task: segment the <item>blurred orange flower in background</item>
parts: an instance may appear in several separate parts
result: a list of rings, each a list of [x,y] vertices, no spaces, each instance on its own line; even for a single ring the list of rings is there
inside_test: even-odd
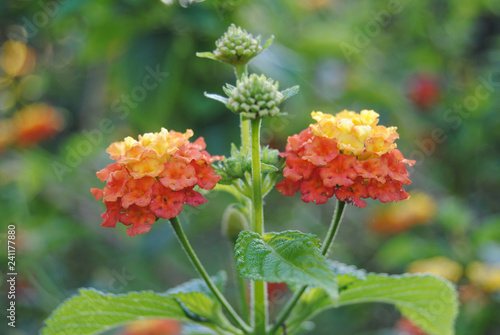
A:
[[[57,112],[55,108],[43,103],[30,105],[15,113],[13,117],[0,120],[0,152],[4,150],[10,145],[16,145],[22,147],[32,146],[45,139],[52,137],[62,129],[64,124],[64,120],[61,115]]]
[[[124,328],[123,332],[119,335],[181,335],[181,323],[177,321],[173,320],[163,319],[151,319],[149,320],[141,320],[128,323]]]
[[[392,234],[404,231],[416,225],[427,224],[435,215],[437,210],[434,198],[427,194],[422,192],[415,191],[410,193],[411,197],[407,201],[394,203],[381,207],[376,208],[369,223],[369,228],[373,231],[382,234]]]
[[[36,54],[33,48],[19,41],[7,40],[0,48],[0,94],[0,109],[6,116],[0,120],[0,152],[6,149],[9,145],[13,145],[22,147],[31,146],[47,138],[51,137],[61,130],[64,124],[64,120],[54,107],[44,103],[30,104],[22,98],[26,98],[30,101],[38,99],[43,92],[42,77],[30,74],[35,70],[36,62]],[[16,112],[17,105],[25,106]]]
[[[44,139],[51,137],[61,130],[64,124],[63,119],[56,109],[44,103],[30,105],[17,112],[14,117],[14,126],[16,134],[16,143],[21,146],[28,146],[33,145]]]
[[[462,265],[455,261],[445,257],[438,256],[436,257],[419,260],[412,262],[408,267],[407,272],[412,273],[430,273],[444,278],[449,280],[454,283],[457,283],[462,277],[463,273],[463,269]]]
[[[470,281],[470,282],[488,292],[493,292],[500,291],[500,263],[492,264],[487,264],[476,261],[468,264],[466,271],[466,275]]]

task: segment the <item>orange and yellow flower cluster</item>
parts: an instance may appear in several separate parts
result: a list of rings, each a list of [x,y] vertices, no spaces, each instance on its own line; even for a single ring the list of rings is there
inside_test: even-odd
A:
[[[197,206],[207,201],[200,193],[194,190],[195,185],[208,190],[214,188],[221,176],[216,175],[211,165],[215,161],[224,157],[212,156],[204,150],[206,145],[202,137],[191,143],[188,139],[193,136],[192,130],[187,130],[184,134],[162,128],[161,132],[139,135],[138,141],[128,136],[124,141],[111,144],[107,150],[111,158],[117,161],[97,173],[98,178],[107,184],[103,189],[90,189],[97,200],[103,199],[107,209],[102,215],[104,227],[115,227],[118,221],[128,226],[127,233],[131,236],[148,232],[157,218],[170,219],[180,214],[184,204]]]
[[[403,200],[409,197],[403,186],[411,183],[406,165],[413,165],[414,161],[406,160],[396,146],[395,141],[399,136],[394,127],[377,126],[379,114],[365,109],[360,113],[345,110],[335,115],[313,112],[311,117],[317,121],[299,134],[289,137],[285,152],[280,155],[287,158],[284,172],[285,179],[277,184],[277,189],[284,195],[291,196],[300,190],[303,201],[323,204],[334,195],[340,200],[345,201],[361,208],[366,206],[366,202],[361,199],[370,197],[385,202]]]

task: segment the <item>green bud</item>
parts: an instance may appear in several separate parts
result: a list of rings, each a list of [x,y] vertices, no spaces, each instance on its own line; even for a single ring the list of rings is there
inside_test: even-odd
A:
[[[238,80],[236,87],[230,91],[227,91],[229,98],[226,106],[234,112],[242,115],[247,118],[252,119],[268,116],[275,116],[279,114],[279,105],[283,100],[284,96],[278,89],[279,85],[278,82],[274,82],[263,75],[259,76],[255,74],[248,76],[244,75],[241,80]]]
[[[231,204],[225,209],[222,219],[222,234],[228,237],[232,242],[236,242],[237,239],[240,232],[244,230],[248,230],[248,222],[246,217],[243,212],[244,208],[242,205],[236,204]]]
[[[262,163],[274,166],[279,169],[281,159],[279,155],[279,151],[278,150],[269,148],[269,146],[266,146],[262,148],[261,153],[261,161]]]
[[[260,36],[255,38],[245,30],[240,27],[236,27],[233,23],[231,25],[221,38],[216,41],[216,50],[214,50],[214,55],[222,61],[234,65],[246,64],[251,59],[264,50],[260,44]]]
[[[236,67],[247,64],[250,60],[258,55],[266,49],[272,44],[274,38],[273,36],[266,41],[262,47],[260,44],[260,36],[254,37],[245,30],[232,24],[231,25],[221,38],[216,41],[216,48],[213,52],[201,52],[197,53],[197,57],[207,58],[227,63]]]

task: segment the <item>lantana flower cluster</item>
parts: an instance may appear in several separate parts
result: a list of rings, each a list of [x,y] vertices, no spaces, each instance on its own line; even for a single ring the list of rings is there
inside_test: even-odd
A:
[[[365,198],[377,199],[385,203],[409,198],[409,194],[402,187],[411,183],[406,165],[412,165],[416,162],[404,158],[400,151],[396,149],[395,141],[399,136],[395,127],[378,126],[379,114],[371,110],[364,110],[359,113],[345,110],[335,115],[312,111],[312,118],[317,122],[301,132],[288,138],[286,149],[281,155],[286,158],[286,166],[284,170],[284,180],[277,184],[277,189],[284,195],[291,196],[300,191],[303,201],[324,204],[332,196],[361,208],[366,206]]]
[[[107,150],[111,159],[117,161],[97,173],[98,178],[107,184],[103,189],[90,189],[97,200],[103,199],[107,210],[102,215],[104,227],[115,227],[118,221],[128,226],[127,233],[131,236],[148,232],[158,218],[169,219],[179,215],[184,204],[197,206],[207,201],[200,193],[194,190],[195,185],[208,190],[213,189],[220,178],[214,171],[211,165],[214,161],[224,159],[219,156],[212,156],[204,150],[206,145],[202,137],[191,143],[188,139],[193,136],[192,130],[187,130],[184,134],[162,128],[160,133],[149,133],[139,136],[138,140],[128,137],[122,141],[111,144]]]

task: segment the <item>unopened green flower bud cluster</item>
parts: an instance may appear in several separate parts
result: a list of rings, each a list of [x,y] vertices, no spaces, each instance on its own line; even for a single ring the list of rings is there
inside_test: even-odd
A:
[[[255,38],[245,30],[232,24],[228,29],[228,30],[221,38],[216,41],[216,50],[214,50],[214,55],[222,61],[235,65],[248,63],[249,60],[259,54],[264,49],[260,45],[260,36]]]
[[[239,179],[243,180],[251,175],[251,158],[250,154],[238,149],[234,144],[232,144],[231,151],[231,156],[214,166],[215,172],[223,177],[219,182],[221,184],[232,184],[235,180]],[[264,178],[268,175],[279,172],[283,167],[283,161],[279,155],[279,151],[266,146],[261,149],[261,171]]]
[[[241,114],[247,118],[252,119],[268,116],[275,116],[279,114],[279,104],[283,101],[284,95],[278,90],[279,86],[278,83],[266,78],[264,75],[259,76],[255,74],[253,74],[248,77],[244,76],[241,80],[237,82],[237,86],[231,91],[229,91],[229,99],[226,106],[234,112],[238,114]]]

